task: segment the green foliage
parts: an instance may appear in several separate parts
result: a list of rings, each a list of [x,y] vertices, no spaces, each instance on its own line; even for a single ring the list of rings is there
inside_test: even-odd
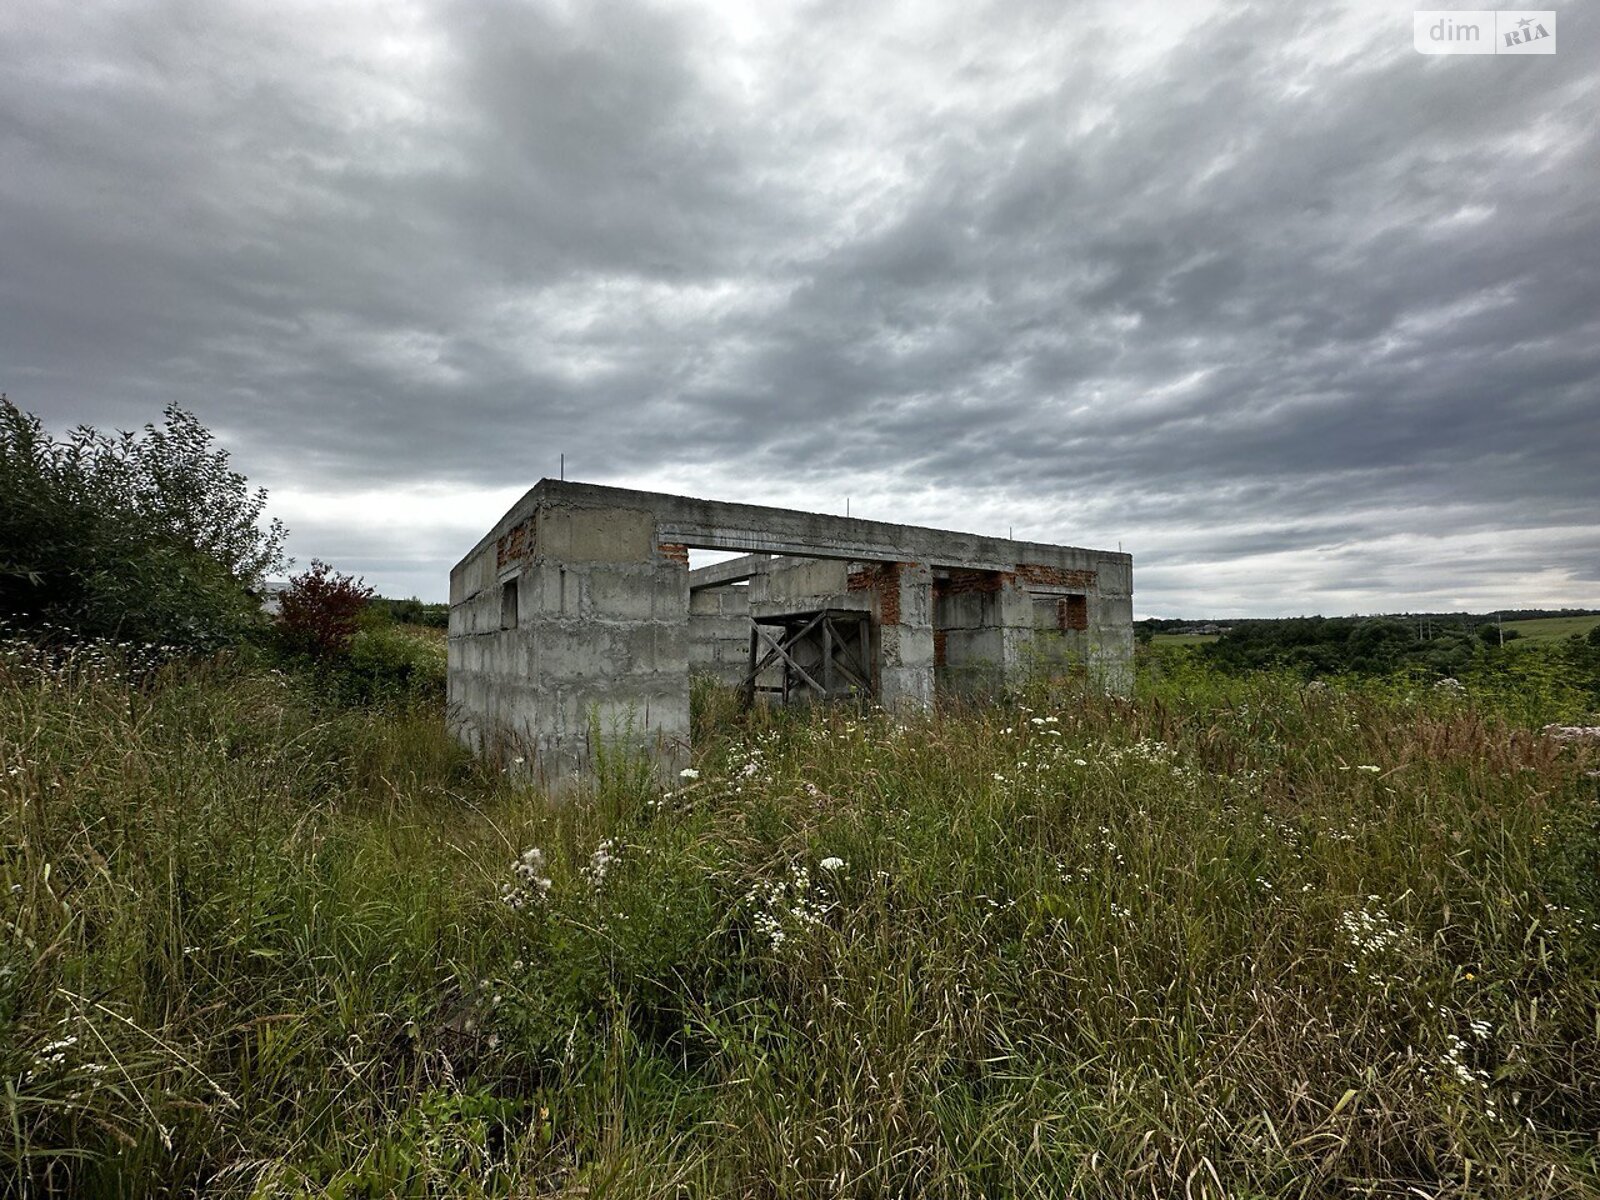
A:
[[[348,653],[336,670],[346,701],[365,705],[381,702],[422,703],[443,703],[447,677],[446,647],[443,640],[403,628],[380,626],[358,630],[352,639]]]
[[[1479,637],[1486,645],[1495,646],[1521,638],[1523,634],[1515,628],[1507,629],[1497,623],[1487,623],[1479,627],[1478,632]]]
[[[155,683],[133,684],[110,663],[0,663],[0,1072],[0,1159],[15,1192],[32,1195],[577,1196],[976,1196],[1586,1195],[1600,1187],[1600,1051],[1593,1020],[1600,1003],[1600,746],[1539,736],[1540,722],[1571,716],[1565,659],[1517,656],[1553,675],[1439,687],[1426,671],[1308,684],[1295,672],[1222,673],[1194,651],[1150,649],[1131,701],[1036,685],[1021,699],[903,723],[869,710],[733,715],[725,693],[696,683],[697,774],[652,784],[615,756],[596,790],[558,804],[467,757],[445,732],[437,704],[330,707],[321,678],[223,663],[170,665]]]
[[[191,413],[169,405],[162,426],[146,425],[141,432],[106,435],[84,426],[58,441],[35,418],[0,396],[0,620],[61,642],[94,637],[208,650],[236,641],[255,621],[257,608],[248,592],[270,571],[282,568],[283,525],[275,521],[264,530],[258,524],[267,498],[228,466],[228,455]]]
[[[1308,618],[1240,622],[1204,648],[1209,662],[1239,673],[1267,669],[1289,669],[1307,678],[1324,678],[1341,674],[1384,675],[1407,670],[1424,670],[1438,677],[1458,677],[1495,661],[1500,644],[1497,626],[1480,626],[1475,636],[1470,626],[1386,618]],[[1513,630],[1506,631],[1507,642],[1518,636]]]
[[[443,603],[424,603],[419,598],[398,599],[375,597],[368,606],[370,610],[393,622],[431,628],[444,629],[448,628],[449,606]]]

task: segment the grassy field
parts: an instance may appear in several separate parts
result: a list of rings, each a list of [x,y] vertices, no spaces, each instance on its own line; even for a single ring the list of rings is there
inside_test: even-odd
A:
[[[1152,642],[1157,645],[1187,646],[1208,644],[1216,641],[1219,635],[1215,634],[1189,634],[1157,633],[1152,636]]]
[[[1580,616],[1531,619],[1505,622],[1504,627],[1508,633],[1514,631],[1520,635],[1515,643],[1507,642],[1507,646],[1516,644],[1524,647],[1562,640],[1575,634],[1585,635],[1600,622],[1600,616]],[[1179,634],[1157,633],[1152,640],[1157,645],[1186,646],[1208,644],[1217,641],[1217,634]]]
[[[1600,748],[1539,734],[1561,711],[1406,684],[1310,687],[1273,676],[1226,680],[1174,659],[1128,702],[1040,688],[1011,702],[899,724],[876,712],[736,718],[721,692],[698,690],[696,773],[664,789],[614,753],[594,794],[563,807],[463,756],[426,705],[368,711],[331,706],[307,679],[225,663],[175,668],[136,686],[107,664],[46,669],[0,662],[0,900],[9,935],[0,946],[0,1068],[7,1082],[0,1152],[13,1196],[999,1197],[1580,1196],[1600,1190]]]
[[[1507,632],[1516,631],[1520,636],[1516,644],[1529,645],[1559,640],[1575,635],[1587,635],[1591,629],[1600,624],[1600,616],[1576,616],[1532,619],[1504,622],[1504,628]]]

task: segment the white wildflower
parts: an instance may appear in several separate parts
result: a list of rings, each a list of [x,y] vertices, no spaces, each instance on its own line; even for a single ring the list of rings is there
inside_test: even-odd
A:
[[[1558,723],[1551,723],[1542,728],[1541,732],[1547,737],[1559,741],[1600,741],[1600,726],[1563,725]]]
[[[603,886],[609,869],[619,856],[620,847],[616,839],[608,838],[601,841],[591,857],[589,864],[581,870],[592,890],[599,891]]]
[[[764,886],[752,887],[745,900],[758,910],[752,916],[753,929],[775,950],[779,949],[793,934],[820,924],[828,908],[813,898],[810,874],[804,867],[795,866],[788,879],[780,879]]]
[[[503,884],[500,890],[501,900],[512,908],[519,911],[532,907],[546,896],[553,883],[547,875],[543,851],[536,847],[527,849],[512,865],[513,882]]]

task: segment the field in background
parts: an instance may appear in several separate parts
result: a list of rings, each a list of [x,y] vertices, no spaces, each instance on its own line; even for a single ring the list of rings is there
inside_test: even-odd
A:
[[[1181,651],[1150,656],[1133,702],[1040,687],[1010,701],[901,724],[873,711],[737,716],[723,691],[697,689],[695,772],[663,789],[628,757],[607,753],[596,793],[563,807],[461,753],[432,705],[335,706],[313,677],[220,661],[129,683],[103,655],[48,670],[0,657],[0,1067],[7,1079],[0,1147],[13,1193],[59,1195],[738,1197],[1558,1196],[1595,1194],[1600,1113],[1600,749],[1540,734],[1545,721],[1584,719],[1581,694],[1544,675],[1516,691],[1386,680],[1324,686],[1273,675],[1222,677]]]
[[[1518,642],[1525,645],[1564,639],[1574,635],[1587,635],[1591,629],[1600,624],[1600,616],[1574,616],[1505,621],[1504,628],[1508,633],[1514,630],[1520,635]],[[1508,642],[1508,646],[1516,643]]]
[[[1504,629],[1509,633],[1515,630],[1519,635],[1518,641],[1525,645],[1558,640],[1575,635],[1585,635],[1600,622],[1600,616],[1567,616],[1504,621]],[[1217,641],[1219,634],[1180,634],[1156,632],[1152,639],[1154,644],[1179,646],[1208,644]],[[1438,624],[1441,628],[1448,627],[1447,622],[1441,620]]]

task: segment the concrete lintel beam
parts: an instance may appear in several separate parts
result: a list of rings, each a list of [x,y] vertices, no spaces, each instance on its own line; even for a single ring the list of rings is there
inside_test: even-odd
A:
[[[1088,566],[1094,563],[1131,562],[1131,556],[1100,550],[1010,540],[958,532],[777,508],[636,491],[599,485],[543,479],[501,521],[507,525],[521,512],[537,506],[628,508],[655,513],[658,540],[700,549],[740,550],[755,554],[773,554],[872,562],[916,562],[967,569],[1013,571],[1020,562]]]
[[[767,573],[771,568],[773,559],[763,554],[748,554],[741,557],[694,569],[689,572],[689,586],[691,591],[720,587],[748,580],[758,575]]]

